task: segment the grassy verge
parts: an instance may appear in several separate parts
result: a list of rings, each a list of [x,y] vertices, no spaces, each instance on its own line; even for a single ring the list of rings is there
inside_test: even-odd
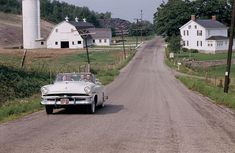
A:
[[[209,83],[207,83],[203,80],[181,76],[177,78],[190,89],[198,92],[208,97],[213,100],[218,104],[221,104],[231,108],[235,108],[235,94],[231,92],[228,94],[227,94],[223,92],[223,88],[216,86],[213,85]]]
[[[11,101],[11,102],[6,103],[0,107],[0,123],[3,123],[12,120],[17,119],[24,116],[32,113],[43,109],[43,108],[40,104],[40,95],[37,94],[29,98],[24,98],[19,100],[19,99]]]

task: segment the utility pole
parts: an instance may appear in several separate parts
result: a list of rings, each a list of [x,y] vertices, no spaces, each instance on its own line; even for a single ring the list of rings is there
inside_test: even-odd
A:
[[[138,29],[132,29],[137,32],[136,35],[136,48],[138,45]],[[136,24],[138,27],[139,21],[139,19],[137,18],[133,19],[136,20]]]
[[[122,30],[122,36],[123,48],[124,58],[126,59],[125,44],[124,42],[124,38],[123,27]]]
[[[87,67],[87,71],[90,72],[90,61],[88,49],[87,40],[88,34],[85,38],[85,44],[87,57],[88,66]]]
[[[229,45],[228,52],[227,61],[227,65],[225,75],[224,88],[224,92],[227,93],[228,93],[230,81],[230,77],[231,63],[232,56],[233,46],[234,29],[235,19],[235,3],[233,0],[233,9],[232,13],[231,26],[230,30]]]
[[[141,25],[140,23],[141,29],[141,44],[143,41],[143,31],[142,27],[143,15],[143,10],[141,10],[141,19],[140,17],[141,23],[140,21]]]

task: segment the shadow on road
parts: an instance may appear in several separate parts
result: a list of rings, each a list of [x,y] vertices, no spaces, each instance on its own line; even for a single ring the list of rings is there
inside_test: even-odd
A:
[[[99,115],[112,114],[117,113],[123,109],[125,107],[122,105],[116,105],[110,104],[106,104],[105,107],[102,108],[98,107],[97,106],[95,115]],[[67,115],[82,114],[88,114],[87,111],[86,107],[85,106],[82,106],[74,108],[59,109],[57,110],[52,114],[57,115],[62,115],[69,114]]]

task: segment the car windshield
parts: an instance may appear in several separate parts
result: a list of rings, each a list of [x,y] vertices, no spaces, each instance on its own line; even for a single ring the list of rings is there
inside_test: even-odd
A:
[[[73,74],[67,73],[69,74],[58,74],[56,77],[55,83],[56,82],[71,81],[85,81],[94,82],[94,80],[92,74],[79,74],[71,73]]]

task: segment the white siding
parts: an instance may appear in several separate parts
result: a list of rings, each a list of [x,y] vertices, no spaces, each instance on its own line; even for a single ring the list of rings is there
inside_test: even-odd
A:
[[[183,47],[185,48],[192,49],[196,49],[200,50],[204,48],[206,44],[205,45],[206,32],[205,28],[204,28],[195,22],[193,21],[191,22],[187,25],[183,27],[180,31],[181,31],[181,34],[182,40],[186,42],[186,46]],[[202,35],[200,36],[198,36],[197,31],[202,31]],[[199,46],[198,44],[197,42],[199,42]],[[188,41],[188,46],[187,44]]]
[[[55,27],[52,31],[47,40],[47,48],[61,48],[61,41],[62,43],[64,41],[69,42],[69,48],[73,49],[80,48],[84,48],[85,45],[83,40],[81,36],[79,34],[75,27],[69,23],[68,23],[65,21],[55,26]],[[89,43],[88,44],[89,46]]]
[[[94,39],[94,40],[93,44],[97,46],[110,46],[111,44],[111,39],[109,38],[110,39],[106,38],[108,39]]]

